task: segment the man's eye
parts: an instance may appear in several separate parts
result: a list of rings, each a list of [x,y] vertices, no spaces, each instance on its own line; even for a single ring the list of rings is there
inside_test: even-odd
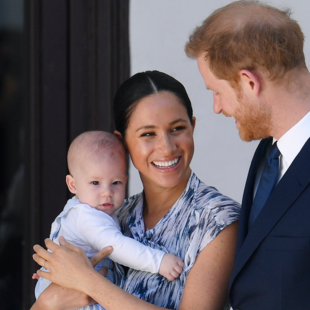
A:
[[[97,181],[93,181],[92,184],[95,185],[99,185],[99,182]]]

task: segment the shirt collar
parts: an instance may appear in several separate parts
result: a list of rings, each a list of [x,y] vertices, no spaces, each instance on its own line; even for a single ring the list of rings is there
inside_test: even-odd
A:
[[[289,167],[290,166],[310,136],[310,112],[308,112],[301,120],[290,129],[278,140],[277,145],[282,155],[286,161]],[[277,141],[274,137],[273,142]]]

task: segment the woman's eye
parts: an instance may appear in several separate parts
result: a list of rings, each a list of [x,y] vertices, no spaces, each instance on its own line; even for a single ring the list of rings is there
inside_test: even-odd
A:
[[[111,184],[115,185],[121,184],[121,181],[116,181]]]
[[[173,128],[172,132],[173,130],[173,132],[180,131],[185,129],[185,126],[180,126]]]
[[[140,136],[143,137],[150,137],[155,135],[155,133],[151,132],[148,132],[144,133]]]
[[[97,181],[92,181],[92,184],[95,185],[99,185],[99,182]]]

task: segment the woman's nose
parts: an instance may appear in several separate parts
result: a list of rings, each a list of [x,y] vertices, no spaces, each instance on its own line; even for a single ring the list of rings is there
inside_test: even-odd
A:
[[[160,148],[161,152],[165,155],[170,155],[175,151],[176,145],[174,140],[172,136],[171,138],[169,134],[162,136],[160,140]]]

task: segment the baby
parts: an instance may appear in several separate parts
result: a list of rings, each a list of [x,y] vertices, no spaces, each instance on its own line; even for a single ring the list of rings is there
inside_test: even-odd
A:
[[[70,174],[66,176],[66,183],[71,193],[76,194],[73,198],[69,199],[64,209],[57,217],[52,225],[50,237],[57,244],[59,236],[64,236],[67,241],[85,250],[86,255],[90,258],[103,248],[107,246],[113,246],[113,251],[109,256],[113,261],[131,268],[154,273],[158,273],[171,281],[175,279],[175,273],[178,277],[182,271],[183,263],[181,259],[172,254],[168,254],[160,250],[148,247],[131,238],[122,235],[118,221],[114,213],[123,205],[127,180],[125,151],[121,142],[112,134],[100,131],[89,131],[80,135],[71,143],[68,153],[68,166]],[[35,287],[36,299],[51,282],[40,277]]]

